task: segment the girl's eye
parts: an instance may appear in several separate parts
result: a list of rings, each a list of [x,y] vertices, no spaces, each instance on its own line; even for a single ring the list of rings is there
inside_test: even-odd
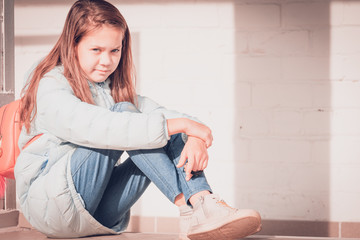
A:
[[[99,52],[101,50],[97,48],[93,48],[95,49],[90,49],[94,52]]]
[[[115,53],[119,52],[121,50],[117,49],[113,49],[112,52]]]

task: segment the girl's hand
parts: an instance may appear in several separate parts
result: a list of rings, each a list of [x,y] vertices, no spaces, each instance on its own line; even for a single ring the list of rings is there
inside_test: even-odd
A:
[[[194,137],[199,138],[205,142],[207,148],[211,146],[212,145],[213,137],[210,128],[205,125],[189,119],[185,118],[179,118],[175,119],[169,119],[167,120],[168,130],[169,135],[172,135],[178,133],[185,133],[186,135]]]
[[[203,170],[207,167],[208,161],[208,156],[207,149],[206,145],[204,141],[198,138],[189,136],[188,141],[187,141],[181,154],[179,162],[176,167],[180,168],[181,167],[185,165],[186,179],[188,181],[190,180],[192,176],[191,172],[194,171],[194,172]],[[187,159],[187,164],[186,162]]]
[[[211,146],[212,145],[213,137],[210,128],[203,124],[199,123],[195,121],[189,120],[185,132],[188,136],[196,137],[202,139],[205,143],[207,148]]]

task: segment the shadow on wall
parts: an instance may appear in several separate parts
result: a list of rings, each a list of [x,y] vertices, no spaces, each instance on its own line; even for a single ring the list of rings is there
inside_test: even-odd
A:
[[[265,220],[282,220],[329,221],[330,189],[330,147],[328,143],[330,129],[329,108],[331,104],[331,95],[329,70],[330,40],[329,32],[330,18],[330,1],[303,1],[291,2],[282,0],[269,2],[259,1],[234,1],[236,29],[236,80],[235,95],[234,155],[236,159],[235,175],[237,206],[244,206],[259,210]],[[317,236],[328,236],[328,224],[322,224],[316,229],[297,229],[282,221],[273,221],[267,225],[265,223],[261,234],[295,235],[299,236],[315,234],[306,231],[315,231]],[[247,151],[245,155],[241,151]],[[271,225],[271,229],[265,227]]]

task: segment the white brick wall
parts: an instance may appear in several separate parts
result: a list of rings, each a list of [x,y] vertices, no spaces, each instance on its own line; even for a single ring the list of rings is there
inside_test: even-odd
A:
[[[152,98],[165,106],[197,116],[212,128],[215,137],[214,144],[210,149],[210,161],[207,174],[215,192],[220,193],[230,204],[240,207],[258,209],[264,218],[271,219],[321,220],[342,221],[360,221],[360,187],[355,183],[360,182],[360,67],[360,18],[358,1],[284,0],[221,0],[200,1],[192,0],[114,1],[127,20],[132,32],[139,92]],[[61,30],[68,9],[73,1],[55,0],[47,5],[38,1],[15,0],[16,46],[16,90],[18,96],[25,71],[38,59],[49,51]],[[147,216],[177,216],[177,211],[159,192],[155,187],[151,187],[134,209],[135,214]]]

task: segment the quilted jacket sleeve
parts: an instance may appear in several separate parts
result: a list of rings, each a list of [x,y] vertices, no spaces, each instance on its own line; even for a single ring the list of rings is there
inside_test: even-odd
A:
[[[196,118],[183,113],[180,113],[176,111],[167,109],[164,107],[160,105],[151,99],[143,96],[138,96],[139,106],[140,111],[146,113],[163,113],[166,119],[181,118],[188,118],[197,122],[202,123]]]
[[[56,77],[49,75],[42,79],[39,85],[37,97],[37,104],[36,129],[40,132],[46,132],[52,134],[61,139],[80,145],[97,148],[127,150],[136,149],[147,149],[158,148],[166,145],[168,138],[166,126],[166,118],[162,112],[150,111],[146,113],[114,112],[107,109],[80,101],[73,93],[71,88],[64,77]]]

